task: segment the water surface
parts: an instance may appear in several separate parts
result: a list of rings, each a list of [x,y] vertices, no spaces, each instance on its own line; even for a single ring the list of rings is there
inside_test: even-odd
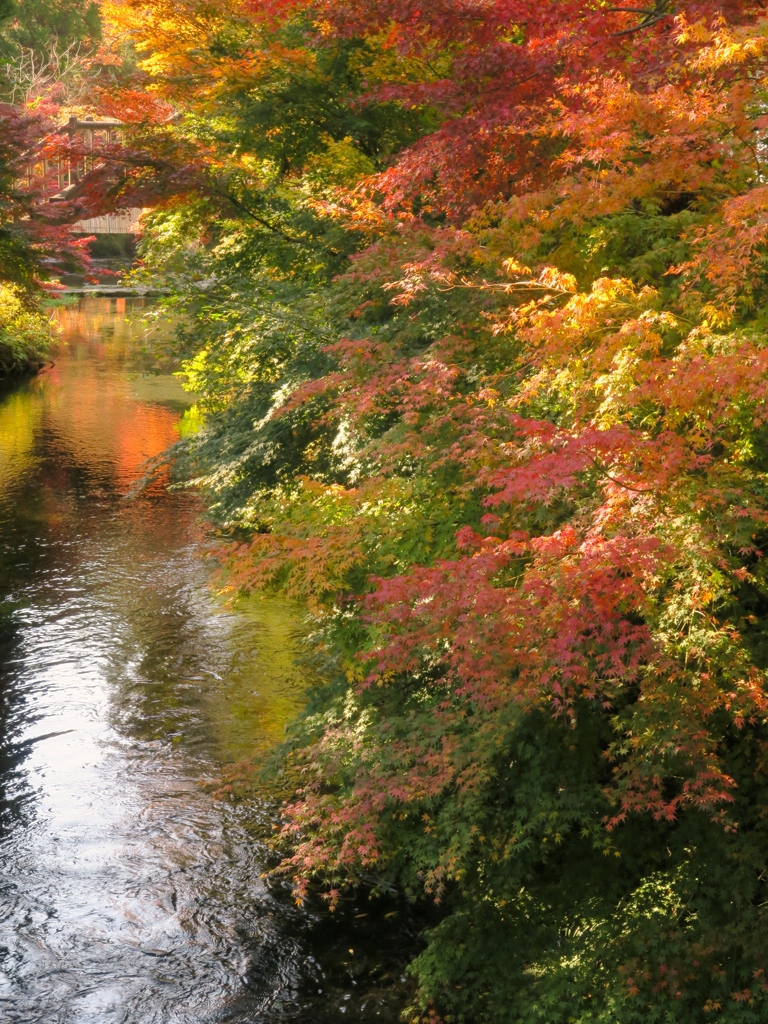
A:
[[[285,893],[261,879],[266,857],[263,841],[275,813],[267,803],[217,801],[201,782],[217,778],[224,765],[272,745],[300,705],[305,682],[294,660],[301,630],[299,610],[283,602],[254,600],[232,611],[213,593],[201,548],[198,498],[169,490],[160,482],[128,499],[143,464],[175,440],[189,400],[173,376],[149,371],[141,356],[140,301],[89,298],[59,311],[63,338],[53,366],[38,378],[0,397],[0,1019],[11,1024],[254,1022],[394,1021],[405,996],[401,977],[410,939],[397,905],[349,904],[337,918],[294,907]]]

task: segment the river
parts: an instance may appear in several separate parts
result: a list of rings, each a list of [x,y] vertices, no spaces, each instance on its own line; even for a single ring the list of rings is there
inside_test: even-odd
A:
[[[337,915],[294,906],[284,888],[261,880],[274,811],[266,801],[217,800],[207,785],[227,765],[273,744],[301,703],[304,682],[294,660],[301,631],[299,610],[283,602],[255,598],[229,609],[213,591],[201,549],[199,497],[170,491],[160,482],[130,497],[143,463],[176,439],[189,402],[174,376],[152,371],[137,322],[143,300],[86,298],[57,311],[62,333],[53,368],[0,397],[0,1019],[8,1024],[205,1024],[209,1022],[280,1022],[395,1021],[409,988],[401,975],[414,941],[402,907],[370,901],[346,904]]]

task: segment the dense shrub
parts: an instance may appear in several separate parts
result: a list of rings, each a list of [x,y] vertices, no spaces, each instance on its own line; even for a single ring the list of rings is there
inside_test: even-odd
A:
[[[30,300],[20,289],[11,285],[0,285],[0,378],[39,369],[47,357],[51,340],[51,324],[43,314],[29,304]]]

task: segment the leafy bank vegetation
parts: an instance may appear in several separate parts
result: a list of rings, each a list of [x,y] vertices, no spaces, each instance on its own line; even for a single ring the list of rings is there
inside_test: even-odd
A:
[[[30,309],[17,289],[11,286],[0,285],[0,379],[18,374],[30,369],[36,369],[43,363],[48,353],[51,338],[49,320],[36,309]]]
[[[413,967],[419,990],[409,1019],[484,1024],[760,1022],[768,1010],[768,582],[763,555],[768,529],[766,242],[768,235],[768,20],[760,5],[737,1],[615,6],[580,0],[360,0],[108,1],[100,7],[111,45],[136,54],[130,81],[100,100],[131,125],[121,152],[107,150],[92,191],[102,203],[151,205],[142,246],[143,273],[172,287],[189,385],[199,394],[204,426],[176,450],[178,472],[207,490],[213,518],[232,536],[233,573],[244,586],[277,589],[308,602],[329,678],[295,728],[286,758],[297,784],[281,838],[298,897],[318,878],[332,903],[346,884],[401,888],[416,900],[438,901],[443,913]]]

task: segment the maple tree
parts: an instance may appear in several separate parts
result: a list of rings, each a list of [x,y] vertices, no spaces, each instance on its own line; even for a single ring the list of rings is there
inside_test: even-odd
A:
[[[80,154],[77,143],[59,135],[55,121],[44,114],[26,112],[8,104],[0,104],[0,280],[12,282],[30,291],[37,279],[45,279],[61,267],[87,265],[87,243],[71,234],[71,225],[87,210],[93,209],[88,200],[78,203],[76,196],[56,203],[49,202],[60,190],[55,168],[60,158],[76,160]],[[88,195],[89,184],[84,181],[78,195]]]
[[[0,377],[40,367],[46,356],[50,341],[50,325],[40,311],[38,299],[41,283],[59,269],[88,267],[87,240],[77,238],[70,229],[77,215],[68,202],[53,207],[48,198],[59,188],[54,175],[31,175],[31,165],[48,157],[55,161],[61,148],[51,122],[43,115],[26,113],[6,104],[0,104]]]
[[[768,196],[765,183],[768,17],[753,3],[622,6],[506,0],[383,0],[165,5],[154,0],[130,0],[104,7],[113,32],[128,33],[140,57],[135,103],[173,102],[182,118],[153,129],[138,115],[142,152],[167,154],[132,173],[158,200],[142,245],[146,273],[167,275],[205,425],[175,451],[177,471],[210,491],[212,517],[247,538],[230,551],[233,583],[279,590],[308,602],[326,677],[294,731],[284,761],[300,784],[285,812],[286,870],[302,895],[312,878],[323,878],[332,904],[345,884],[395,885],[445,908],[413,970],[420,984],[412,1018],[474,1022],[747,1021],[763,1019],[766,1003],[766,760],[768,729],[765,541],[768,518],[765,315]]]

